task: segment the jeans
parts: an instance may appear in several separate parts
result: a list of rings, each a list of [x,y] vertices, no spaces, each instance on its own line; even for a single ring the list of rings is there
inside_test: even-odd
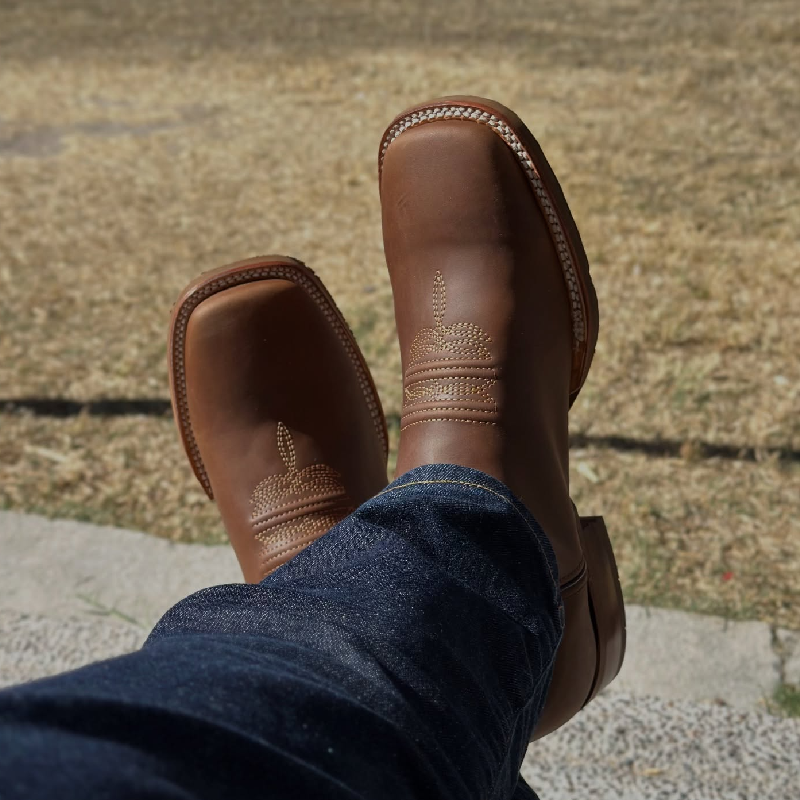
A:
[[[291,798],[336,800],[357,798],[454,800],[535,797],[518,775],[530,736],[542,709],[564,623],[554,551],[536,520],[502,483],[478,471],[450,465],[429,465],[407,473],[258,585],[224,585],[201,591],[178,603],[160,620],[141,651],[0,692],[0,799],[77,798]]]

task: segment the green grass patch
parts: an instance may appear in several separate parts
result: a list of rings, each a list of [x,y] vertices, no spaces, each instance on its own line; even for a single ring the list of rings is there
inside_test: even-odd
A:
[[[772,701],[768,704],[772,713],[776,713],[786,717],[800,718],[800,688],[789,684],[780,684],[773,695]]]

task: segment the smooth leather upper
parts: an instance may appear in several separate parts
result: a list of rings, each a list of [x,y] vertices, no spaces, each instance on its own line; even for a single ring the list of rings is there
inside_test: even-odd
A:
[[[325,532],[340,519],[385,487],[387,481],[385,451],[366,403],[358,373],[335,327],[326,319],[324,311],[302,287],[288,280],[270,279],[229,288],[206,299],[194,310],[187,325],[185,362],[189,413],[193,432],[228,534],[247,581],[257,582]]]
[[[404,399],[397,473],[425,463],[454,463],[479,469],[502,480],[526,504],[553,543],[562,586],[569,585],[585,569],[575,513],[569,497],[567,420],[572,359],[572,327],[564,278],[548,231],[524,174],[506,144],[488,127],[468,120],[434,121],[406,130],[391,143],[384,157],[381,186],[384,244],[393,289],[404,376]],[[585,578],[564,595],[566,626],[544,722],[552,728],[583,706],[593,683],[596,653]]]
[[[408,353],[419,331],[437,327],[432,302],[438,273],[442,276],[446,294],[444,325],[472,324],[491,340],[482,344],[490,358],[466,358],[448,348],[428,355],[427,378],[443,380],[428,418],[451,417],[462,421],[417,423],[426,418],[418,403],[409,406],[406,393],[397,473],[422,463],[453,462],[477,468],[502,479],[526,504],[546,531],[558,531],[555,547],[563,580],[579,566],[581,554],[568,487],[568,443],[567,422],[571,353],[570,319],[565,286],[551,240],[525,179],[504,142],[486,126],[464,121],[441,121],[406,131],[390,146],[385,157],[381,187],[385,252],[394,294],[395,308],[406,390],[416,374]],[[448,395],[447,377],[459,366],[458,376],[487,376],[494,384],[483,386],[491,402],[479,403],[471,413],[469,403]]]

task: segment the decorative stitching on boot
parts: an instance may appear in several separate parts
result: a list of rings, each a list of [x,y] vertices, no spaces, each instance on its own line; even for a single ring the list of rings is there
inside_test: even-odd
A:
[[[252,512],[251,519],[255,520],[278,508],[289,504],[291,500],[307,499],[311,500],[323,496],[346,494],[339,473],[324,464],[313,464],[301,470],[297,470],[296,455],[293,439],[286,426],[280,421],[277,427],[277,443],[278,451],[286,468],[286,473],[273,475],[264,479],[256,486],[251,497]]]
[[[441,272],[437,271],[434,276],[432,303],[435,326],[420,329],[409,347],[403,403],[404,416],[411,414],[474,411],[481,413],[496,413],[496,402],[491,390],[496,383],[496,371],[491,367],[471,367],[470,362],[491,360],[492,354],[488,346],[493,340],[480,326],[469,322],[456,322],[445,324],[447,309],[446,284]],[[460,361],[461,365],[413,369],[418,366],[444,361]],[[488,407],[483,409],[463,408],[465,402]],[[447,375],[447,371],[459,370],[468,373],[461,375]],[[421,404],[439,404],[426,409],[414,408]],[[483,374],[469,375],[473,369]],[[417,380],[419,374],[427,377]]]
[[[255,263],[251,266],[242,266],[230,272],[226,270],[192,289],[190,293],[180,300],[172,325],[170,348],[170,374],[174,392],[173,406],[189,460],[208,497],[213,500],[213,491],[194,434],[189,416],[185,358],[185,337],[190,316],[202,301],[221,291],[243,284],[273,278],[286,278],[304,290],[322,312],[346,351],[358,377],[358,382],[385,455],[388,455],[388,442],[382,410],[366,366],[362,360],[352,332],[327,291],[311,270],[303,265]]]
[[[446,371],[470,371],[468,372],[484,371],[497,372],[497,368],[493,367],[489,367],[456,365],[440,366],[422,369],[415,369],[410,366],[405,372],[410,373],[415,377],[419,375],[430,373],[436,373]],[[448,361],[454,359],[437,359],[443,361]]]
[[[496,414],[495,410],[491,409],[484,409],[462,406],[429,406],[422,409],[411,410],[406,413],[406,417],[411,416],[435,412],[462,412],[478,414]],[[462,420],[466,422],[471,420]]]
[[[252,509],[251,517],[255,538],[265,547],[261,559],[263,565],[295,548],[297,541],[304,540],[308,544],[326,532],[335,524],[354,510],[338,472],[324,464],[314,464],[299,470],[297,466],[297,455],[292,435],[282,422],[277,423],[277,448],[285,467],[285,472],[269,476],[261,481],[254,489],[250,501]],[[294,505],[290,511],[282,510]]]
[[[455,354],[464,359],[487,360],[491,359],[491,354],[486,345],[492,340],[479,326],[466,322],[459,322],[444,326],[444,319],[446,312],[446,287],[442,273],[437,271],[434,277],[433,300],[433,314],[436,324],[435,328],[422,328],[414,338],[409,351],[409,365],[412,366],[421,362],[433,360],[427,357],[434,353],[448,353]]]
[[[379,156],[379,180],[382,173],[384,159],[389,146],[405,131],[420,125],[437,121],[455,119],[470,121],[490,127],[509,147],[518,161],[526,176],[549,229],[565,279],[570,299],[574,344],[577,349],[586,344],[586,316],[573,247],[558,213],[550,191],[544,183],[532,156],[512,126],[500,115],[466,103],[452,106],[431,106],[415,110],[397,120],[385,133]]]
[[[494,399],[489,391],[497,381],[482,377],[462,376],[455,378],[434,378],[417,381],[406,388],[404,394],[404,407],[417,403],[436,402],[448,399],[455,401],[468,401],[472,402],[494,404]]]
[[[336,524],[342,520],[347,513],[341,516],[335,515],[326,515],[320,518],[318,528],[306,539],[297,544],[293,544],[277,551],[270,551],[268,546],[276,544],[271,538],[269,542],[264,542],[267,546],[261,555],[259,560],[262,579],[273,572],[289,560],[288,555],[293,553],[292,557],[310,545],[327,532]]]
[[[432,418],[424,419],[402,424],[400,429],[401,431],[412,426],[434,422],[455,422],[469,424],[494,426],[496,423],[492,421],[484,420],[472,420],[455,417],[434,417]]]

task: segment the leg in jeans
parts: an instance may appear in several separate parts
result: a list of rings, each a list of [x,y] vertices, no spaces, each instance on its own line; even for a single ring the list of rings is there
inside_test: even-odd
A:
[[[320,285],[295,264],[270,259],[233,265],[189,288],[176,309],[170,349],[174,406],[191,464],[207,492],[214,495],[246,576],[260,585],[214,588],[190,597],[165,616],[142,652],[0,695],[2,798],[43,796],[503,798],[532,796],[517,774],[530,736],[561,725],[617,673],[624,648],[624,615],[610,547],[594,544],[594,564],[584,557],[582,525],[569,498],[567,412],[586,378],[597,334],[596,302],[577,230],[537,144],[510,113],[487,101],[466,100],[463,108],[444,100],[412,112],[389,129],[381,149],[384,239],[405,377],[398,465],[406,473],[385,492],[368,500],[383,484],[386,438],[370,378],[351,336]],[[594,572],[594,612],[590,614],[588,581]]]
[[[538,524],[502,483],[478,471],[458,466],[430,465],[411,470],[258,585],[220,586],[192,595],[166,614],[140,652],[0,693],[0,798],[95,797],[211,798],[251,796],[285,798],[500,798],[531,796],[518,778],[521,761],[545,698],[564,621],[553,549]]]

